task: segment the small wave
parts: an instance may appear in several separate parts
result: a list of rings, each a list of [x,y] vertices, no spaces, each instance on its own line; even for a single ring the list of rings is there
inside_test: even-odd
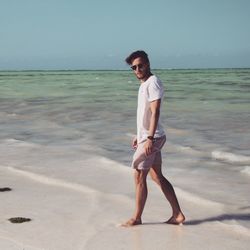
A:
[[[175,148],[179,150],[179,151],[183,151],[193,153],[195,153],[199,151],[195,150],[189,146],[175,145]]]
[[[28,142],[27,142],[20,140],[12,138],[8,138],[10,139],[6,139],[2,141],[8,145],[23,147],[37,147],[38,145],[34,143]]]
[[[241,171],[241,173],[246,174],[250,176],[250,166],[245,166]]]
[[[179,129],[171,127],[168,127],[167,130],[168,133],[178,135],[187,135],[189,132],[187,130]]]
[[[116,170],[117,171],[121,173],[129,173],[131,172],[131,168],[116,161],[103,157],[101,157],[99,161],[104,164],[101,164],[101,167],[109,170],[112,171]]]
[[[167,151],[173,151],[171,150],[183,153],[190,155],[202,156],[206,154],[206,153],[193,148],[189,146],[184,146],[176,144],[174,144],[167,142]]]
[[[0,111],[0,116],[4,117],[8,116],[6,117],[14,117],[19,116],[15,113],[1,112]]]
[[[15,113],[8,113],[7,116],[12,117],[16,117],[18,115]]]
[[[250,157],[236,154],[231,153],[227,152],[219,151],[220,150],[215,150],[214,152],[213,150],[211,154],[213,159],[225,161],[233,163],[243,163],[250,162]]]
[[[133,138],[137,135],[130,133],[126,133],[126,136],[132,138]]]

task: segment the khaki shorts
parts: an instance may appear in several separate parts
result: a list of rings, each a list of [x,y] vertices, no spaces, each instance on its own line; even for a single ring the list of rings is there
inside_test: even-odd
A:
[[[132,168],[140,170],[147,170],[151,168],[153,166],[157,166],[162,164],[162,161],[161,150],[166,141],[166,136],[161,136],[163,137],[158,138],[157,137],[153,143],[153,147],[152,152],[150,155],[146,156],[144,149],[144,146],[146,142],[146,140],[142,142],[137,145],[137,148],[134,154],[132,164]]]

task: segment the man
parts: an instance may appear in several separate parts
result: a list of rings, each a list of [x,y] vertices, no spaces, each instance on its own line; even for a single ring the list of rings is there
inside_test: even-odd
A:
[[[161,150],[166,140],[165,133],[161,124],[160,123],[160,107],[163,100],[163,94],[164,92],[162,83],[156,76],[151,73],[148,55],[143,51],[135,51],[126,58],[127,65],[130,65],[136,76],[140,81],[141,83],[138,94],[137,121],[137,136],[133,139],[132,146],[136,150],[133,157],[132,167],[135,169],[135,182],[136,202],[135,211],[131,219],[121,226],[132,226],[142,224],[141,218],[147,197],[147,188],[146,177],[149,172],[152,178],[160,187],[172,208],[172,216],[165,223],[178,225],[183,223],[185,219],[184,215],[181,210],[173,188],[166,178],[163,176],[161,168],[162,161],[161,156]]]

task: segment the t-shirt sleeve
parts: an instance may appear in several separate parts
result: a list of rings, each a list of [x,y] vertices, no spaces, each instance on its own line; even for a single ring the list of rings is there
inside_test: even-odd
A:
[[[151,102],[162,98],[163,96],[164,91],[163,88],[162,84],[156,80],[155,80],[151,82],[148,87],[148,101]]]

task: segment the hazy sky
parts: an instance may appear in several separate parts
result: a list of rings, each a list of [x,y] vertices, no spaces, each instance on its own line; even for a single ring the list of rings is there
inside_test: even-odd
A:
[[[127,69],[124,59],[132,50],[143,49],[150,55],[152,68],[178,68],[231,67],[250,67],[250,0],[244,0],[113,0],[0,0],[0,69]]]

